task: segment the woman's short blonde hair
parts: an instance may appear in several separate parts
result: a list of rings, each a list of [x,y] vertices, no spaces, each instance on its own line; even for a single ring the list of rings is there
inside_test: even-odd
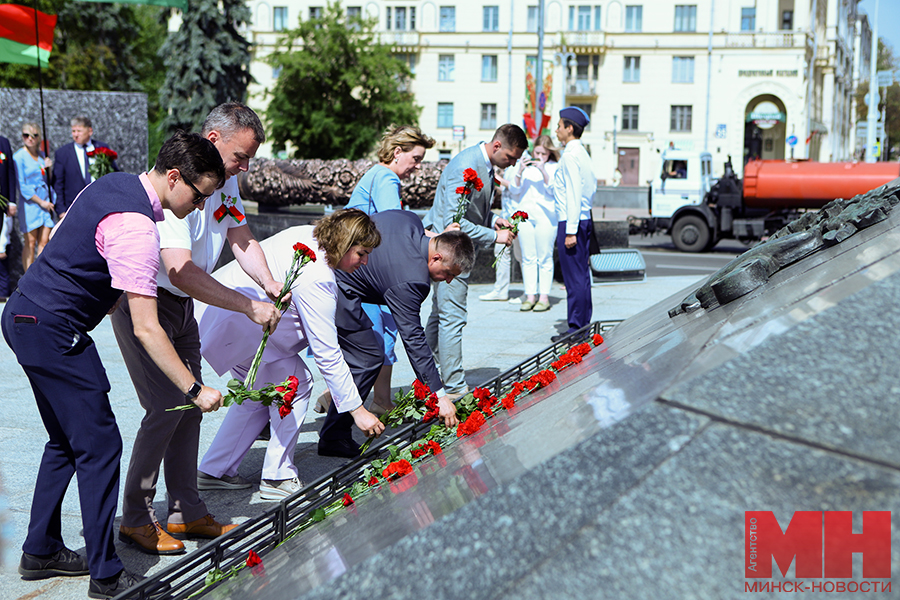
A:
[[[374,248],[381,244],[381,236],[374,223],[366,213],[357,209],[341,209],[321,219],[316,223],[313,234],[320,247],[325,251],[327,261],[330,267],[335,268],[343,257],[353,246],[358,245],[368,248]]]
[[[36,122],[24,122],[22,126],[23,132],[25,128],[31,129],[37,133],[40,138],[41,130],[39,126]]]
[[[559,150],[554,147],[552,140],[547,134],[542,134],[535,140],[534,147],[541,146],[548,150],[551,160],[558,162],[560,157]]]
[[[424,134],[418,127],[411,125],[404,125],[400,126],[390,125],[383,134],[377,154],[379,160],[383,163],[389,163],[393,160],[396,148],[400,148],[401,151],[406,152],[410,151],[416,146],[421,146],[427,149],[433,147],[435,143],[434,139]]]

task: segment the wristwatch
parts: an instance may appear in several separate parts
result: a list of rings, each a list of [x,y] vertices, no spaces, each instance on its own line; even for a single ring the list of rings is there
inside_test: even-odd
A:
[[[201,391],[202,386],[199,382],[195,381],[190,388],[185,394],[185,400],[192,401],[197,398]]]

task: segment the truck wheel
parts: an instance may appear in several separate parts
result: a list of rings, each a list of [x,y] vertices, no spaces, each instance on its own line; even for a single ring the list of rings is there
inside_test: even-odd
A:
[[[708,244],[712,238],[709,227],[705,221],[700,217],[696,215],[685,215],[677,220],[673,226],[671,235],[674,245],[680,250],[686,252],[701,252],[707,249]]]

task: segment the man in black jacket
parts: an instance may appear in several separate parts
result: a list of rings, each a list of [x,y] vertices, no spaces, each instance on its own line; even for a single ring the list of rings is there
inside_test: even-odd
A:
[[[362,308],[362,303],[386,305],[391,309],[415,375],[437,394],[441,420],[449,427],[456,425],[455,407],[447,397],[419,316],[422,304],[428,296],[432,282],[450,282],[461,273],[471,270],[474,263],[474,246],[469,236],[458,230],[447,231],[436,236],[425,231],[420,218],[410,211],[392,210],[370,215],[382,235],[382,244],[371,252],[367,263],[352,273],[336,272],[339,294],[335,319],[339,343],[352,374],[361,398],[365,399],[372,387],[383,363],[383,351],[371,322]],[[351,438],[353,419],[348,413],[340,414],[332,403],[321,430],[318,451],[320,455],[352,458],[359,455],[360,447]]]

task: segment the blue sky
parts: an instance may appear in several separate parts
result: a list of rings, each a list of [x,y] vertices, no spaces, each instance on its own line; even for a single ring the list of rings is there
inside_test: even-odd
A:
[[[879,0],[878,5],[878,13],[877,17],[878,25],[878,34],[879,38],[884,38],[893,49],[895,57],[900,55],[900,1],[896,0]],[[858,5],[859,9],[867,14],[869,18],[870,26],[873,26],[873,20],[876,2],[875,0],[862,0]]]

